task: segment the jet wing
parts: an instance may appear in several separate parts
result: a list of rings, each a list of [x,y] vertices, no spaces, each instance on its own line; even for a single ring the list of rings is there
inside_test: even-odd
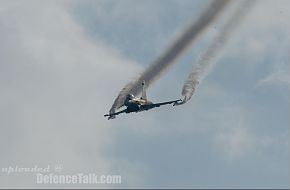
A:
[[[166,102],[157,103],[145,105],[142,105],[140,106],[141,110],[148,110],[153,108],[162,106],[163,105],[171,104],[175,105],[179,103],[181,101],[183,101],[179,99],[179,100],[170,101]]]
[[[118,115],[122,113],[124,113],[128,110],[126,109],[124,109],[124,110],[110,114],[105,114],[104,117],[108,117],[108,121],[110,119],[114,119],[116,115]]]

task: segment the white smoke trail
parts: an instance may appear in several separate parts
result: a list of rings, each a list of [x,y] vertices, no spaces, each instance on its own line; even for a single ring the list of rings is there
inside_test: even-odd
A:
[[[254,0],[244,0],[240,3],[238,8],[222,28],[219,33],[214,40],[207,50],[200,58],[196,64],[193,67],[192,71],[185,82],[182,91],[183,101],[178,104],[183,104],[190,100],[195,91],[197,86],[208,74],[214,65],[217,61],[217,57],[224,48],[225,44],[230,38],[233,33],[233,31],[240,23],[244,17],[246,12],[248,12],[249,8],[252,7]]]
[[[114,113],[119,108],[123,106],[126,95],[130,93],[130,94],[139,95],[142,90],[141,84],[144,79],[146,81],[147,87],[153,83],[157,79],[171,66],[179,55],[184,52],[189,45],[193,43],[197,38],[214,19],[219,15],[229,2],[231,0],[213,0],[209,6],[201,15],[196,21],[192,23],[188,29],[169,47],[165,53],[158,58],[148,69],[146,69],[136,81],[133,81],[126,85],[121,91],[118,96],[115,100],[110,110],[110,114]]]

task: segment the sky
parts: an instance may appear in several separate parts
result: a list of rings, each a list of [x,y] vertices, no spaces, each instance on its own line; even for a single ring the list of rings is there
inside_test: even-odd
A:
[[[118,93],[127,82],[134,79],[171,44],[174,39],[193,20],[197,18],[208,4],[208,1],[188,0],[153,0],[144,1],[122,0],[89,0],[35,1],[0,0],[0,7],[0,169],[11,166],[32,167],[36,165],[40,167],[62,165],[64,174],[89,173],[122,175],[122,184],[104,185],[52,185],[36,184],[34,173],[0,173],[0,188],[50,188],[75,187],[90,188],[94,187],[123,188],[289,188],[289,133],[290,35],[290,2],[285,0],[271,1],[258,1],[235,31],[219,58],[214,68],[198,87],[192,99],[184,105],[176,107],[166,106],[146,112],[121,115],[110,121],[103,117],[109,110]],[[165,75],[148,89],[147,97],[154,102],[167,101],[180,97],[183,83],[194,63],[210,43],[234,8],[233,4],[202,35]]]

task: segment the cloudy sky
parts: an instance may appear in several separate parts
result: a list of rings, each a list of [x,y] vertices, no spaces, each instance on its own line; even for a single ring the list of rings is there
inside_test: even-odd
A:
[[[246,16],[245,20],[235,31],[213,70],[201,84],[193,97],[187,104],[177,107],[166,106],[147,112],[119,116],[117,119],[108,121],[102,116],[109,110],[120,89],[129,81],[138,77],[141,72],[164,51],[187,24],[198,17],[204,8],[208,5],[208,1],[178,0],[119,1],[109,0],[32,1],[0,0],[0,7],[0,169],[11,166],[25,167],[62,165],[64,174],[88,173],[107,174],[117,174],[122,176],[122,184],[105,186],[77,185],[72,187],[158,188],[289,188],[289,91],[290,77],[289,73],[290,51],[290,1],[259,1]],[[225,12],[177,62],[165,76],[148,89],[147,95],[154,102],[164,101],[179,98],[183,84],[193,64],[218,32],[224,22],[230,14],[230,10]],[[13,173],[9,175],[0,171],[0,188],[35,187],[70,187],[72,186],[36,185],[34,173]]]

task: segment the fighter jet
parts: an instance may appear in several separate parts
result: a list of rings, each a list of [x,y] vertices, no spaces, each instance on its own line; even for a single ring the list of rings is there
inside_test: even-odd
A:
[[[157,103],[153,103],[147,99],[145,81],[143,81],[142,84],[142,93],[140,98],[136,97],[132,94],[129,94],[127,95],[123,106],[126,106],[126,109],[123,110],[118,112],[107,114],[104,115],[104,117],[108,117],[108,121],[110,119],[114,119],[116,115],[118,115],[122,113],[126,113],[146,111],[154,108],[162,106],[162,105],[173,104],[173,106],[177,105],[182,101],[181,99],[172,101]]]

